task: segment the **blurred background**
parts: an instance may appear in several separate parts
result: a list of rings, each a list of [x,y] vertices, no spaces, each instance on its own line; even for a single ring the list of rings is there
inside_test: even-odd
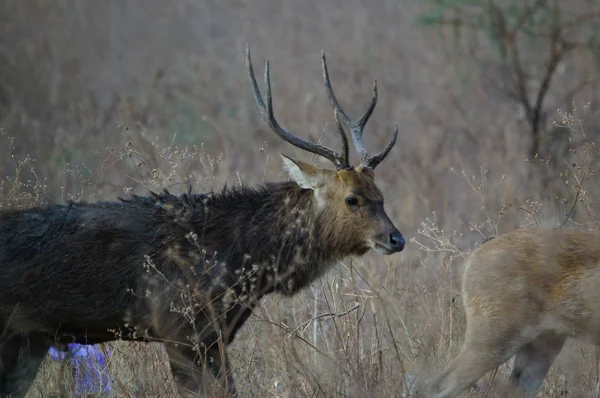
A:
[[[277,138],[263,122],[253,100],[244,59],[246,41],[250,44],[257,76],[262,76],[263,61],[270,59],[275,112],[281,124],[295,134],[339,149],[332,111],[322,82],[320,52],[325,49],[334,90],[349,116],[358,117],[369,103],[373,81],[377,79],[380,99],[366,131],[365,144],[370,151],[380,151],[398,122],[400,133],[396,147],[377,169],[377,181],[385,196],[387,212],[410,242],[406,250],[390,259],[375,254],[341,265],[294,299],[266,298],[231,349],[239,388],[247,396],[402,396],[412,376],[428,378],[451,360],[460,346],[464,324],[458,286],[463,257],[484,238],[527,225],[595,227],[598,222],[596,199],[600,189],[597,178],[600,80],[600,2],[594,0],[423,0],[319,1],[107,0],[100,2],[69,0],[1,0],[0,11],[0,208],[79,200],[103,200],[160,189],[206,191],[223,186],[284,179],[279,152],[329,167],[325,160],[313,158]],[[174,396],[161,346],[115,343],[112,358],[101,370],[111,375],[116,396]],[[544,385],[543,396],[587,396],[598,384],[599,351],[574,342],[563,352]],[[32,394],[51,395],[69,388],[48,361]],[[491,396],[502,389],[505,370],[486,378]],[[357,305],[359,309],[334,317]]]

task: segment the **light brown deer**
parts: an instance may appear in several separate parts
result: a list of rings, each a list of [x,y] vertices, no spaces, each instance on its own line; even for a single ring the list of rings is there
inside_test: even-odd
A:
[[[511,376],[511,390],[532,396],[536,395],[550,367],[561,350],[566,339],[571,337],[600,346],[600,231],[534,228],[514,231],[485,242],[471,253],[466,263],[462,280],[462,297],[466,313],[467,327],[462,349],[456,359],[429,386],[427,397],[454,397],[475,383],[480,377],[515,356]]]

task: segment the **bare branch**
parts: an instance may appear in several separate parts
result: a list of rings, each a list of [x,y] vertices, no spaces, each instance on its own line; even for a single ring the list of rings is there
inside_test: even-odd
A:
[[[547,0],[538,0],[528,8],[525,11],[521,17],[517,22],[512,30],[512,34],[514,34],[522,29],[529,19],[534,16],[536,12],[546,5]]]
[[[332,313],[332,312],[320,314],[302,323],[291,331],[289,334],[290,337],[295,335],[299,330],[304,328],[314,321],[318,319],[325,318],[330,318],[330,319],[343,317],[356,310],[360,307],[360,303],[355,303],[355,305],[349,309],[345,311],[337,313]]]

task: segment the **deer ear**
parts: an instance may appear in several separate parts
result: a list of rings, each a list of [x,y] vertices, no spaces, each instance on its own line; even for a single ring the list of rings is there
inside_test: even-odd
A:
[[[314,190],[318,187],[320,180],[318,170],[316,167],[304,162],[293,159],[285,155],[281,154],[284,168],[288,173],[291,179],[297,183],[301,188]]]

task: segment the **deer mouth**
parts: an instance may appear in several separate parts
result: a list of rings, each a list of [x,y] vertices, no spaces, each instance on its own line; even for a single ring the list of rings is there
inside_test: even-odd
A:
[[[385,255],[390,255],[394,253],[396,252],[392,250],[384,245],[382,245],[378,243],[374,243],[374,249],[379,253]]]
[[[381,237],[372,238],[370,242],[373,249],[379,253],[385,255],[390,255],[395,253],[400,252],[404,249],[405,244],[405,240],[401,234],[397,231],[394,231],[393,233],[386,237],[382,239]]]

